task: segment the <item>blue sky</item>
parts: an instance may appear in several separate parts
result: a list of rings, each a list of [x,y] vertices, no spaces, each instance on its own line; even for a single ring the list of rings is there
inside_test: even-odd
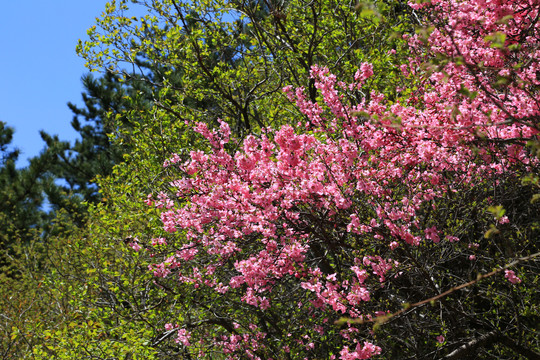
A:
[[[67,102],[82,104],[81,92],[83,90],[80,77],[87,72],[83,60],[76,55],[75,49],[78,39],[86,39],[86,29],[92,26],[105,8],[106,0],[28,0],[24,1],[3,1],[0,16],[0,120],[15,128],[14,145],[22,151],[18,166],[25,166],[27,158],[37,155],[43,148],[45,144],[39,136],[39,130],[44,130],[51,134],[57,134],[64,140],[74,140],[77,136],[70,124],[73,115],[67,106]]]

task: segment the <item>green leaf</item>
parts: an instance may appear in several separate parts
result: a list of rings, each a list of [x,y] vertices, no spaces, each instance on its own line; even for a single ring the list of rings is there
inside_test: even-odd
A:
[[[500,233],[500,229],[499,231],[494,225],[491,225],[489,230],[484,234],[484,238],[489,239],[496,235]]]
[[[489,206],[487,209],[487,211],[491,213],[497,220],[499,220],[505,215],[506,211],[501,204],[496,206]]]
[[[496,32],[494,33],[489,35],[484,38],[484,40],[490,43],[490,47],[495,48],[500,48],[498,49],[504,48],[506,39],[506,34],[501,32]]]

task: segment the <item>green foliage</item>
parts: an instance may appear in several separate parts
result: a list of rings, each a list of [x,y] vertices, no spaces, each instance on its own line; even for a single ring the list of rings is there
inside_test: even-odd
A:
[[[354,10],[355,2],[318,1],[309,3],[294,1],[281,4],[261,1],[221,1],[175,2],[177,1],[137,2],[147,7],[149,14],[139,17],[128,17],[128,1],[121,1],[110,5],[96,27],[89,30],[89,41],[79,43],[78,50],[92,69],[106,68],[110,71],[122,72],[124,64],[136,64],[141,57],[154,68],[160,68],[159,76],[154,72],[151,82],[156,89],[154,105],[182,121],[213,121],[220,118],[230,123],[237,134],[243,134],[259,127],[283,124],[290,117],[291,107],[280,89],[287,85],[307,88],[311,100],[317,99],[317,91],[308,76],[312,65],[328,66],[334,74],[345,81],[350,80],[361,63],[365,61],[372,62],[378,74],[383,74],[370,84],[373,89],[382,90],[392,99],[398,97],[396,90],[400,80],[394,65],[400,58],[387,52],[392,49],[400,50],[404,46],[400,33],[413,31],[405,6],[399,2],[376,2],[369,7],[378,15],[374,16]],[[357,101],[366,94],[351,92],[351,101]],[[171,80],[171,76],[181,73],[181,81],[176,85]]]

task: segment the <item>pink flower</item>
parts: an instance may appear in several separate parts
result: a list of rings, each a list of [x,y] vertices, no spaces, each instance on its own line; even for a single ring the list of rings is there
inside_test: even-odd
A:
[[[191,336],[191,335],[187,330],[183,329],[179,329],[177,339],[175,340],[177,343],[181,343],[185,346],[187,347],[191,345],[190,344],[189,340]]]
[[[153,238],[151,241],[152,246],[165,245],[167,245],[167,243],[165,239],[163,238]]]
[[[521,282],[521,280],[520,278],[516,276],[515,272],[512,270],[505,270],[505,278],[507,278],[511,283],[516,284]]]
[[[399,67],[403,75],[407,76],[408,74],[408,66],[404,64],[401,64],[403,65],[399,65],[401,66]]]
[[[358,343],[354,351],[352,353],[347,346],[342,349],[340,353],[341,356],[340,359],[345,360],[368,359],[372,357],[373,355],[377,355],[381,353],[381,348],[370,343],[366,341],[363,347]]]
[[[147,198],[148,199],[144,200],[145,204],[149,206],[153,205],[153,198],[152,194],[148,194]]]
[[[141,250],[141,247],[137,241],[132,241],[134,242],[130,242],[129,245],[130,247],[137,252]]]
[[[439,243],[440,239],[436,227],[432,227],[424,230],[427,239],[431,239],[434,243]]]
[[[497,221],[501,224],[506,224],[510,222],[508,217],[507,216],[503,216]]]
[[[442,335],[440,335],[436,337],[437,341],[442,344],[443,342],[444,344],[445,339],[446,338]]]
[[[363,82],[374,74],[372,64],[366,63],[362,63],[359,70],[356,72],[354,77],[356,81],[358,81]]]

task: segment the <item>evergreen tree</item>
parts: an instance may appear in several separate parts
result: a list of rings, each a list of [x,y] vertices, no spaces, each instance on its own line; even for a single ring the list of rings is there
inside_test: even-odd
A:
[[[73,144],[59,139],[58,135],[51,135],[42,130],[41,135],[47,146],[45,155],[55,158],[54,164],[50,171],[58,181],[55,190],[50,192],[50,202],[55,210],[66,206],[66,194],[70,199],[71,205],[82,211],[81,201],[95,202],[99,200],[98,187],[91,182],[98,175],[107,175],[111,172],[113,165],[121,159],[122,151],[120,147],[112,147],[107,134],[112,131],[106,118],[111,114],[118,114],[124,110],[126,102],[123,98],[125,91],[115,75],[108,73],[101,78],[97,79],[90,75],[83,76],[82,80],[85,90],[82,94],[85,107],[79,107],[72,103],[68,103],[69,108],[73,111],[74,115],[71,125],[77,131],[80,136]]]
[[[44,192],[48,185],[49,179],[47,172],[49,158],[46,155],[33,159],[27,167],[22,169],[17,169],[16,165],[20,152],[11,146],[14,130],[3,122],[0,122],[0,245],[0,264],[2,276],[12,277],[16,274],[13,265],[21,248],[40,236],[49,217],[47,212],[43,210]]]

